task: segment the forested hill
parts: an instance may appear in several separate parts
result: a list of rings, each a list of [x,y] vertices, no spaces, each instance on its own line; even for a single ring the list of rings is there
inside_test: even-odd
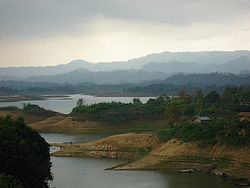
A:
[[[211,73],[209,74],[177,74],[170,77],[165,80],[159,81],[158,83],[154,83],[146,85],[131,87],[125,90],[124,91],[132,93],[144,93],[155,95],[159,95],[165,93],[170,93],[175,92],[175,93],[181,90],[192,91],[196,90],[196,89],[200,88],[205,92],[207,92],[211,90],[211,89],[216,90],[220,92],[226,88],[228,86],[239,86],[250,87],[250,76],[249,74],[245,75],[223,74],[219,73]]]
[[[242,75],[228,74],[214,73],[210,73],[208,74],[177,74],[170,77],[165,80],[166,83],[170,83],[178,85],[183,84],[189,84],[189,83],[197,85],[213,85],[213,84],[218,86],[225,85],[232,85],[237,86],[239,85],[250,84],[250,74]]]
[[[234,87],[235,86],[239,86],[250,87],[250,74],[238,75],[232,74],[212,73],[207,74],[177,74],[170,77],[166,79],[158,80],[146,81],[138,80],[137,84],[133,83],[117,84],[114,79],[115,84],[100,84],[83,82],[78,84],[61,83],[35,82],[13,81],[0,81],[0,94],[8,93],[13,94],[24,93],[86,93],[98,94],[109,93],[122,93],[120,92],[136,94],[156,95],[173,92],[175,93],[180,90],[193,91],[200,88],[205,92],[215,89],[216,91],[220,92],[228,86]],[[121,75],[121,79],[122,77],[125,75]],[[126,82],[125,78],[123,81]],[[112,78],[110,76],[110,81]]]

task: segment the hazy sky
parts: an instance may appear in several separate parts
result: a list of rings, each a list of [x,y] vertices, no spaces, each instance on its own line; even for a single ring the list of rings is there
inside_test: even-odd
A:
[[[0,66],[4,67],[9,66],[22,66],[53,65],[66,63],[74,59],[81,59],[92,62],[125,60],[146,55],[152,53],[166,51],[192,51],[215,50],[250,50],[250,0],[0,0]]]

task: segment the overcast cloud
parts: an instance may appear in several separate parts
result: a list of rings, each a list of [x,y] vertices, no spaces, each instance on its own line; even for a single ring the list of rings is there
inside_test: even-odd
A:
[[[0,0],[0,53],[1,61],[0,66],[45,65],[52,65],[60,63],[66,63],[71,60],[79,58],[95,62],[102,61],[107,61],[124,60],[154,52],[167,51],[188,51],[211,50],[225,50],[250,49],[250,26],[249,22],[250,18],[250,0],[244,0],[130,0],[36,0]]]

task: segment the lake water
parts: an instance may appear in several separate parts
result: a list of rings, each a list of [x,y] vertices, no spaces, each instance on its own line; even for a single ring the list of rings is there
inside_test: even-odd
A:
[[[181,174],[173,172],[136,171],[105,171],[104,169],[123,163],[119,160],[105,159],[73,158],[61,157],[51,157],[52,165],[52,171],[54,175],[54,180],[51,184],[51,187],[62,188],[228,188],[232,187],[222,180],[212,175],[204,174]],[[49,142],[87,142],[108,136],[110,135],[95,135],[73,134],[40,134]]]
[[[46,100],[34,100],[28,101],[8,102],[0,102],[0,107],[12,106],[16,106],[20,108],[22,108],[24,103],[36,104],[46,109],[52,110],[58,112],[67,114],[71,112],[74,107],[76,106],[76,102],[77,102],[79,98],[83,98],[84,102],[84,104],[90,104],[104,102],[113,102],[111,101],[119,102],[123,102],[127,103],[132,102],[135,97],[99,97],[89,95],[75,94],[73,95],[68,95],[68,97],[63,97],[65,96],[59,97],[46,97]],[[147,101],[150,97],[136,97],[140,99],[143,103]]]

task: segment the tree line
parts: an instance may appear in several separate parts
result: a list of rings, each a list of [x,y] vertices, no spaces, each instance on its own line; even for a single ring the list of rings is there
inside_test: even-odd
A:
[[[78,121],[97,121],[110,124],[121,124],[125,122],[130,122],[135,120],[150,121],[167,120],[166,130],[158,134],[165,141],[173,137],[180,138],[189,141],[206,139],[204,140],[209,140],[209,143],[217,143],[217,137],[229,144],[236,145],[249,143],[249,121],[239,122],[238,112],[250,112],[250,90],[240,87],[228,87],[220,94],[213,90],[205,94],[199,89],[194,92],[187,92],[184,90],[180,90],[176,96],[162,95],[156,98],[150,98],[146,103],[142,103],[139,99],[135,99],[130,103],[113,102],[93,104],[89,105],[84,104],[84,99],[80,99],[77,106],[72,111],[73,120]],[[203,122],[200,124],[196,124],[192,121],[196,118],[194,117],[207,116],[212,120],[208,122]],[[244,134],[240,135],[241,130]],[[198,136],[193,136],[194,133]]]

